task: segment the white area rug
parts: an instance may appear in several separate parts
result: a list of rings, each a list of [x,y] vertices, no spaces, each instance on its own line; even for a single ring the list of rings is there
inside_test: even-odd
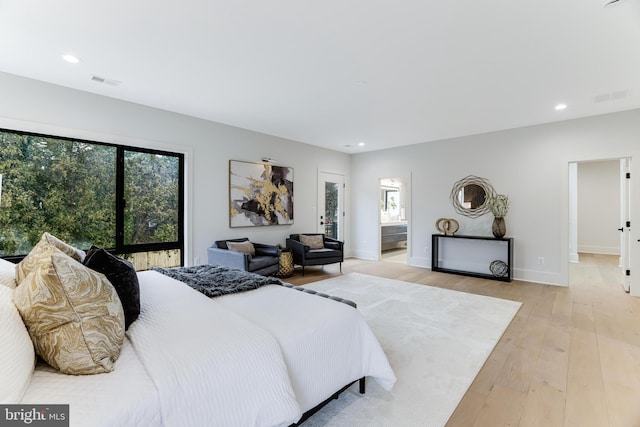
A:
[[[354,301],[378,338],[397,376],[397,383],[389,393],[368,377],[365,396],[358,393],[357,383],[305,422],[304,427],[331,426],[376,426],[437,427],[444,426],[520,307],[521,303],[355,273],[309,284],[304,287]]]

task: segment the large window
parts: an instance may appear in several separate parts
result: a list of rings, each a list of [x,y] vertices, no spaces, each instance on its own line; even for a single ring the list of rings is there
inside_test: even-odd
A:
[[[45,230],[77,247],[87,249],[92,245],[108,248],[119,254],[131,254],[143,252],[157,253],[170,252],[173,265],[183,265],[184,238],[183,233],[183,154],[172,153],[0,129],[0,172],[2,176],[0,197],[0,256],[18,258],[28,253]]]

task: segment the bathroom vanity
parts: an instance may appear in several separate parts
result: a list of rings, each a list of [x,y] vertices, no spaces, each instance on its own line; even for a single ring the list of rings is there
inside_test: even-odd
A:
[[[402,247],[406,247],[407,237],[407,223],[403,221],[404,222],[393,222],[381,223],[381,251]]]

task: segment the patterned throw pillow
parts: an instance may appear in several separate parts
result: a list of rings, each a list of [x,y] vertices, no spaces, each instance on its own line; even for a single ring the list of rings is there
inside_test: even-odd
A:
[[[14,302],[21,315],[33,342],[37,353],[50,365],[64,373],[79,375],[111,372],[115,361],[119,356],[124,337],[124,315],[122,306],[114,288],[104,275],[89,269],[56,248],[50,247],[46,256],[42,255],[36,266],[19,284],[14,293]]]
[[[82,262],[85,256],[84,251],[78,249],[62,241],[49,233],[45,232],[42,236],[40,241],[36,244],[29,254],[16,266],[16,280],[18,284],[26,277],[29,272],[35,269],[42,255],[47,255],[50,247],[56,248],[79,262]]]
[[[227,241],[227,247],[231,250],[236,252],[240,252],[249,254],[253,256],[255,255],[255,248],[252,242],[248,241],[239,242],[235,242]]]
[[[92,246],[84,259],[83,264],[95,271],[104,274],[116,290],[122,304],[124,310],[125,320],[125,330],[137,319],[140,313],[140,295],[138,278],[135,268],[130,262],[115,256],[104,249]]]
[[[324,245],[323,235],[310,235],[301,234],[299,237],[301,243],[308,246],[312,249],[323,249]]]

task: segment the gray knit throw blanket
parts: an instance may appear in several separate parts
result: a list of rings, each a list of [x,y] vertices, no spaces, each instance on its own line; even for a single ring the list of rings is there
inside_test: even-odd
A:
[[[279,279],[271,277],[267,277],[245,271],[217,265],[198,265],[200,266],[170,268],[152,267],[153,270],[183,282],[206,296],[211,298],[224,295],[243,292],[255,289],[265,285],[283,285]]]

